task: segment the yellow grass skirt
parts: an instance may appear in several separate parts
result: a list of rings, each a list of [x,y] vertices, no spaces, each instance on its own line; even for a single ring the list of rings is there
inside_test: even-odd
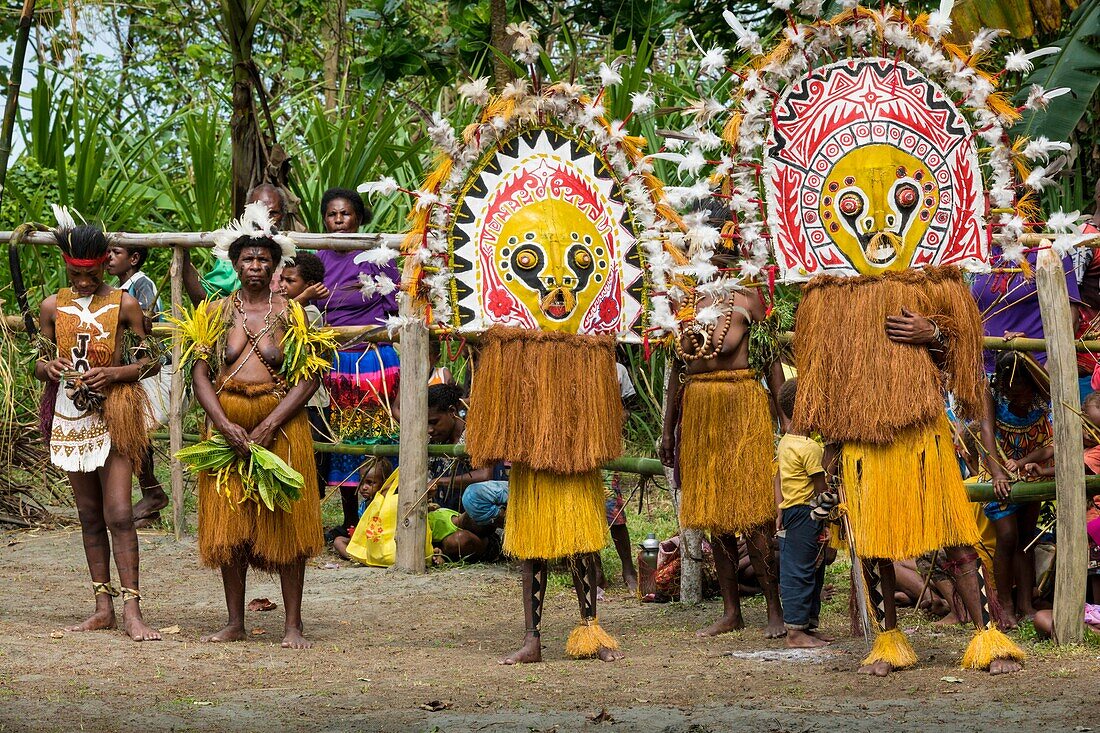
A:
[[[521,560],[538,559],[553,559],[602,550],[606,540],[605,491],[601,473],[597,470],[576,474],[557,474],[534,470],[524,464],[512,464],[503,548],[508,555]]]
[[[888,445],[845,442],[842,454],[842,467],[846,502],[857,550],[861,557],[900,560],[914,557],[942,547],[975,545],[980,541],[973,509],[967,498],[953,446],[951,429],[946,416],[942,414],[933,424],[905,429]]]
[[[681,417],[679,461],[682,495],[680,518],[681,526],[721,534],[744,532],[774,519],[776,512],[773,483],[775,469],[773,464],[774,436],[767,394],[753,369],[707,373],[689,376],[684,391]]]
[[[215,489],[214,475],[200,471],[198,482],[198,535],[200,559],[207,567],[219,567],[230,562],[237,553],[243,553],[252,567],[272,572],[287,564],[319,554],[324,547],[311,432],[306,412],[303,408],[277,431],[271,450],[304,476],[304,488],[290,513],[279,509],[271,511],[253,502],[237,504],[241,489],[240,480],[229,479],[228,488],[233,498],[232,503]],[[246,384],[230,380],[223,388],[218,399],[229,420],[250,431],[272,412],[281,399],[273,393],[274,384]]]

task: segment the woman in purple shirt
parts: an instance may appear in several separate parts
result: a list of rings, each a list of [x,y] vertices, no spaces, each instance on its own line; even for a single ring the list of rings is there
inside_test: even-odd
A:
[[[324,378],[330,397],[330,426],[334,437],[339,443],[360,445],[391,441],[396,428],[389,409],[396,395],[399,366],[397,354],[390,344],[351,343],[334,356],[334,369]],[[396,264],[379,265],[364,261],[361,252],[322,250],[317,253],[325,267],[324,283],[329,296],[316,302],[327,326],[362,326],[383,325],[386,319],[397,313],[396,296],[400,276]],[[321,211],[326,231],[354,233],[370,218],[363,201],[356,191],[332,187],[322,195]],[[358,517],[357,492],[360,456],[332,454],[327,479],[329,487],[340,487],[344,517],[342,533],[355,524]]]
[[[1022,272],[980,274],[976,276],[971,288],[983,321],[985,336],[1008,337],[1045,338],[1034,278],[1026,278]],[[1069,298],[1073,310],[1076,329],[1077,309],[1081,301],[1072,257],[1067,256],[1063,261]],[[994,248],[993,258],[994,268],[1014,268],[1014,264],[1004,260],[998,248]],[[985,372],[990,375],[994,370],[995,352],[987,350],[985,354]],[[1026,260],[1033,271],[1036,265],[1036,251],[1026,253]],[[1046,352],[1037,352],[1032,355],[1042,364],[1046,364]]]

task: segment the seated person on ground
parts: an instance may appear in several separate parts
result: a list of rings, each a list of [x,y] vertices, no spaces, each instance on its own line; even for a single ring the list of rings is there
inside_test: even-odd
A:
[[[384,458],[377,458],[363,464],[360,473],[358,489],[359,502],[358,515],[360,519],[375,496],[381,489],[393,470],[391,462]],[[356,527],[349,527],[346,535],[338,535],[333,540],[333,549],[342,557],[349,560],[356,560],[347,553],[347,548]]]

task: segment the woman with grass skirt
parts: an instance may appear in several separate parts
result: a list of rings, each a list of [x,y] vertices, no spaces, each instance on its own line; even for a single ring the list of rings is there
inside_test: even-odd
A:
[[[268,449],[302,476],[302,486],[314,486],[316,479],[311,433],[305,406],[330,362],[322,353],[326,336],[311,331],[301,306],[271,291],[270,283],[277,264],[295,254],[292,240],[275,232],[265,207],[251,204],[238,222],[215,234],[215,254],[234,263],[242,288],[224,299],[199,304],[191,318],[178,324],[184,336],[184,361],[191,364],[195,395],[207,415],[208,425],[245,459],[252,453],[251,443]],[[285,611],[283,647],[301,649],[312,645],[303,636],[301,605],[306,560],[323,550],[318,492],[305,490],[272,505],[243,482],[241,471],[204,471],[199,473],[199,552],[203,564],[221,569],[229,620],[225,628],[202,639],[213,642],[239,641],[248,637],[244,624],[245,582],[249,567],[279,574]]]

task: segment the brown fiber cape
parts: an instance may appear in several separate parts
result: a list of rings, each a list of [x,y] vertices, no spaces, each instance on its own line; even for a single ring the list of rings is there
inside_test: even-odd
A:
[[[503,461],[523,463],[533,469],[563,474],[593,470],[621,454],[621,401],[615,364],[615,337],[581,335],[494,326],[482,335],[479,357],[474,370],[466,435],[467,449],[476,467]]]
[[[806,284],[796,317],[795,348],[799,382],[793,427],[804,434],[817,430],[832,440],[890,443],[900,430],[919,424],[930,425],[944,412],[944,388],[954,393],[961,415],[974,420],[984,413],[984,375],[981,370],[982,328],[980,314],[958,268],[937,267],[853,278],[821,276]],[[942,374],[925,347],[895,343],[885,336],[886,316],[899,315],[904,308],[932,319],[945,335],[945,356]]]

